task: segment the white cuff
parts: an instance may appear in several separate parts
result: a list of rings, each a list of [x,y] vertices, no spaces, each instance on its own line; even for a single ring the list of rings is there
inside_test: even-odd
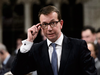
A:
[[[20,51],[21,53],[25,53],[28,52],[33,44],[33,42],[28,42],[30,41],[23,40],[22,42],[22,46],[20,47]]]

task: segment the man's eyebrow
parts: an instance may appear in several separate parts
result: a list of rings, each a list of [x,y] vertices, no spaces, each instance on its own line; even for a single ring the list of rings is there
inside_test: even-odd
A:
[[[49,22],[55,21],[55,19],[53,19]]]
[[[53,18],[49,23],[55,21]],[[48,22],[44,22],[41,24],[46,23]]]
[[[47,24],[47,22],[42,22],[44,23],[40,23],[43,24]]]

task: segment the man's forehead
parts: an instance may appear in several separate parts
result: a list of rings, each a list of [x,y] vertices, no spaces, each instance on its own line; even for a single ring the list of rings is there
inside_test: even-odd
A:
[[[40,19],[40,23],[49,23],[53,21],[58,21],[58,18],[56,17],[41,17]]]
[[[41,14],[39,18],[39,19],[44,18],[53,17],[57,17],[58,19],[58,16],[56,12],[52,12],[48,14]]]
[[[85,34],[92,34],[91,30],[90,29],[88,29],[82,32]]]

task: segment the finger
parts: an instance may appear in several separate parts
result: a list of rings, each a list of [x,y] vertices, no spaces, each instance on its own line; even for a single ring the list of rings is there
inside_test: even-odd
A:
[[[35,33],[39,32],[38,31],[37,26],[33,27],[35,28]]]
[[[39,24],[36,24],[37,29],[41,24],[42,23],[37,23]]]
[[[36,24],[34,27],[36,32],[35,33],[37,33],[39,28],[41,28],[39,27],[40,26],[40,23]],[[39,28],[38,27],[39,27]]]
[[[32,26],[30,29],[31,34],[34,35],[36,32],[37,34],[40,29],[40,23],[37,24]]]
[[[34,35],[36,31],[36,30],[35,26],[31,26],[33,27],[29,28],[29,33],[30,35]]]
[[[28,32],[29,36],[33,35],[33,31],[30,27],[30,29],[28,29]]]
[[[32,32],[30,33],[34,33],[33,34],[37,32],[37,28],[35,24],[34,26],[32,26],[30,30]]]

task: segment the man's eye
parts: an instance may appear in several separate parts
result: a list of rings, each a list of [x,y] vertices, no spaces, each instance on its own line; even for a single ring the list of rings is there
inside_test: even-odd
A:
[[[56,22],[51,22],[51,24],[54,24]]]
[[[46,23],[42,24],[45,25],[49,25]]]

